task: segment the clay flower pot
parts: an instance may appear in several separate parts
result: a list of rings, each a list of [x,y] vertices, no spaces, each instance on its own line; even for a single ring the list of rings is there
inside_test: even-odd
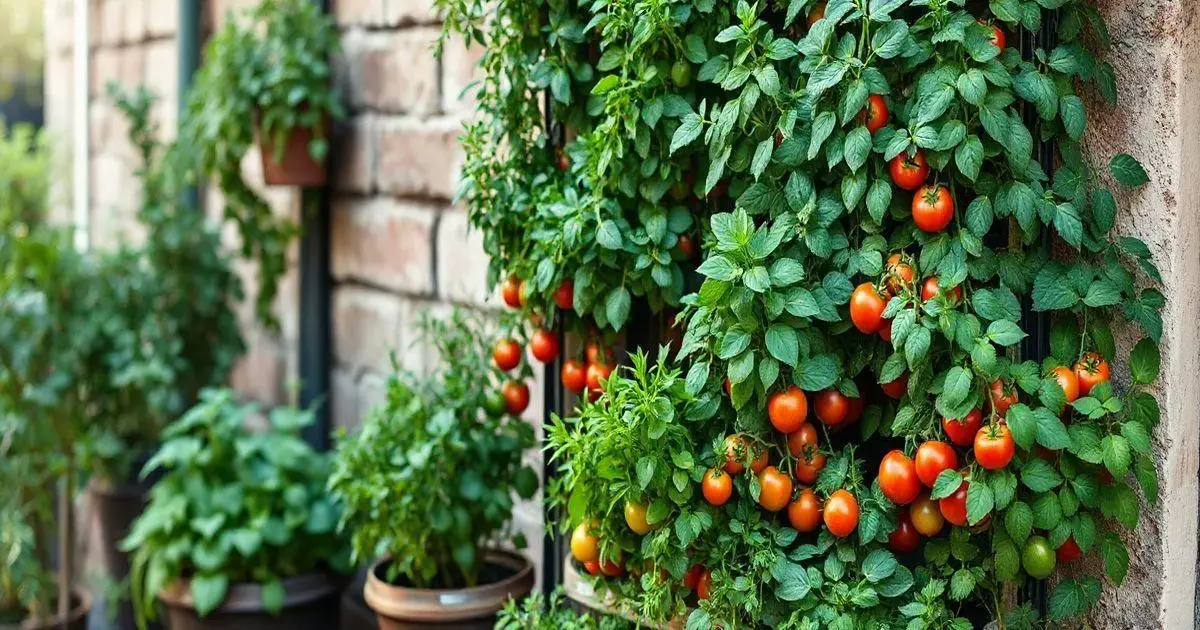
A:
[[[73,593],[74,605],[65,620],[56,614],[48,618],[37,620],[27,620],[14,624],[0,622],[0,630],[88,630],[88,615],[92,607],[92,597],[86,590],[76,589]]]
[[[368,572],[364,592],[365,602],[377,614],[380,630],[407,630],[419,628],[451,627],[464,630],[492,628],[497,613],[509,599],[525,597],[532,589],[534,584],[533,567],[525,557],[507,551],[489,550],[484,561],[495,575],[504,575],[500,580],[470,588],[439,590],[415,588],[390,584],[384,580],[386,566],[391,562],[388,558],[380,559]]]
[[[313,128],[303,126],[292,128],[282,153],[282,160],[277,162],[274,141],[269,135],[259,132],[258,136],[263,174],[266,184],[274,186],[320,187],[325,185],[327,178],[325,161],[316,161],[309,152],[309,144],[314,138]],[[328,138],[330,130],[329,120],[321,126]]]
[[[253,628],[257,630],[325,630],[338,627],[340,584],[334,576],[322,573],[309,573],[283,580],[285,596],[282,610],[277,614],[269,612],[263,607],[260,586],[256,584],[239,584],[231,586],[224,601],[216,610],[202,618],[198,615],[191,597],[188,582],[180,581],[159,593],[158,598],[165,607],[167,626],[172,630],[217,630]]]

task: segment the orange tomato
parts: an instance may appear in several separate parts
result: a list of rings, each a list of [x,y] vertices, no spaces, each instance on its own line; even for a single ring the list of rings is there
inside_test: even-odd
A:
[[[768,403],[768,416],[771,423],[776,429],[784,433],[790,433],[796,431],[806,422],[808,411],[807,399],[803,391],[798,387],[793,385],[786,390],[773,393],[770,397]]]
[[[712,505],[717,506],[723,505],[730,499],[733,490],[732,477],[721,469],[709,469],[704,475],[702,486],[702,493],[706,501]]]
[[[767,466],[758,476],[760,491],[758,502],[760,506],[769,511],[776,512],[786,507],[791,497],[793,486],[791,479],[782,473],[775,466]]]

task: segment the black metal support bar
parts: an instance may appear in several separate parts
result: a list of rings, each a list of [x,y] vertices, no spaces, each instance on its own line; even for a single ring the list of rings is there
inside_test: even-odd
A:
[[[199,67],[202,43],[201,24],[201,0],[178,0],[179,19],[177,41],[178,85],[177,89],[178,125],[184,121],[188,97],[195,73]],[[198,187],[188,186],[182,192],[183,208],[200,209]]]
[[[563,555],[557,532],[550,524],[555,523],[558,517],[557,510],[551,508],[543,497],[543,517],[547,525],[543,539],[541,583],[543,592],[547,595],[553,592],[562,581]],[[564,399],[560,368],[561,356],[567,352],[562,313],[556,315],[555,326],[559,340],[560,358],[553,362],[544,366],[543,379],[543,434],[550,421],[552,414],[563,414]],[[552,99],[549,91],[543,92],[544,126],[546,137],[546,151],[553,153],[557,147],[556,136],[553,131]],[[556,467],[543,452],[542,483],[544,496],[550,479],[557,475]]]
[[[332,425],[330,380],[331,360],[331,291],[332,282],[330,271],[330,192],[328,186],[320,189],[305,189],[302,193],[302,231],[299,268],[300,278],[298,354],[299,354],[300,402],[301,407],[315,407],[315,422],[305,429],[304,438],[318,450],[328,450]],[[331,181],[336,170],[336,151],[331,151],[325,165]],[[329,11],[329,0],[313,0],[325,12]],[[338,146],[337,142],[331,142],[331,146]]]

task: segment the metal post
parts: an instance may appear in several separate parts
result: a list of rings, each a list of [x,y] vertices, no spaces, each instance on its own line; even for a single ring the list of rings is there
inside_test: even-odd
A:
[[[177,88],[178,124],[182,125],[185,117],[190,90],[195,73],[199,67],[201,44],[201,0],[178,0],[179,16],[177,43],[178,86]],[[185,208],[200,209],[198,189],[196,186],[188,186],[182,190],[182,203]]]
[[[330,194],[327,186],[319,189],[306,189],[302,191],[302,234],[300,248],[299,348],[300,406],[315,408],[315,423],[306,428],[304,438],[318,450],[325,450],[329,448],[332,425],[330,391],[331,304],[330,247]],[[336,152],[331,152],[325,164],[330,181],[335,170],[334,163]],[[329,5],[327,0],[313,0],[322,11],[328,13]],[[330,146],[336,146],[335,138],[331,137]]]

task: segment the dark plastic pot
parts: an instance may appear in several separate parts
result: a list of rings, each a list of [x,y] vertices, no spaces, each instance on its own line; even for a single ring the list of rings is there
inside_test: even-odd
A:
[[[376,563],[368,573],[364,593],[365,602],[377,613],[380,630],[408,630],[420,628],[453,628],[467,630],[484,630],[494,627],[496,615],[510,598],[520,599],[529,594],[534,584],[533,566],[525,557],[508,551],[493,550],[488,552],[485,561],[494,574],[504,576],[494,582],[470,588],[441,590],[414,588],[389,584],[384,579],[384,569],[391,560],[386,558]]]
[[[0,630],[64,630],[88,630],[88,615],[92,607],[92,599],[90,594],[83,590],[74,590],[73,595],[75,604],[65,621],[57,615],[47,619],[37,621],[27,620],[17,624],[0,623]]]
[[[141,482],[112,485],[94,478],[88,488],[89,499],[95,515],[101,548],[97,550],[101,565],[106,575],[116,582],[122,582],[130,571],[129,555],[119,549],[120,542],[129,532],[133,523],[146,507],[151,480]],[[116,628],[131,629],[136,627],[131,605],[128,597],[123,596],[111,615]]]
[[[215,630],[238,629],[271,630],[329,630],[338,627],[339,613],[339,581],[333,576],[321,573],[310,573],[284,580],[285,597],[283,609],[276,615],[263,608],[260,586],[252,584],[232,585],[222,605],[203,619],[196,613],[187,581],[181,581],[158,594],[165,610],[167,625],[171,630]]]
[[[325,185],[327,177],[325,162],[313,159],[309,151],[309,144],[314,136],[312,128],[306,127],[295,127],[290,133],[280,161],[276,161],[273,139],[259,132],[259,142],[264,180],[269,186],[321,187]],[[327,121],[322,127],[328,136],[330,126]]]
[[[370,567],[358,569],[349,585],[344,589],[341,600],[341,616],[338,630],[378,630],[378,623],[375,612],[367,605],[364,599],[364,588],[367,575]]]

